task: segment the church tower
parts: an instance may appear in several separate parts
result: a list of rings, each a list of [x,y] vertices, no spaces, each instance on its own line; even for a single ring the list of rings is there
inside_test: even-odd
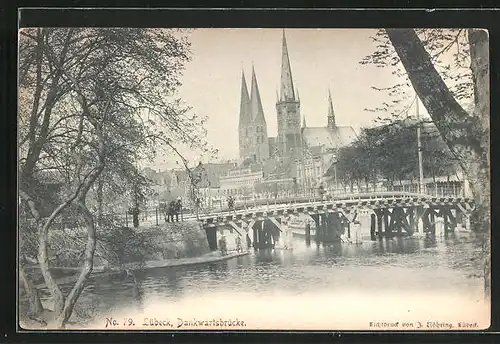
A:
[[[252,123],[250,104],[250,99],[245,78],[244,72],[242,71],[241,98],[240,103],[239,126],[239,154],[241,159],[245,159],[252,154],[252,150],[253,142],[252,143],[253,136],[251,130],[251,121]]]
[[[254,131],[254,143],[255,161],[261,162],[269,159],[269,142],[267,134],[267,126],[265,118],[256,76],[254,67],[252,65],[252,79],[250,104],[250,108],[253,120],[252,126]]]
[[[300,156],[301,152],[301,134],[300,111],[300,100],[296,97],[293,82],[289,56],[288,53],[285,33],[283,30],[282,47],[282,57],[281,72],[280,93],[279,98],[276,104],[277,113],[278,131],[277,142],[279,153],[282,157],[287,157],[296,158]]]
[[[333,103],[332,101],[330,89],[329,88],[328,105],[328,110],[327,123],[327,127],[330,129],[335,129],[336,127],[335,114],[333,108]]]
[[[252,65],[252,71],[251,90],[250,97],[248,90],[244,74],[242,71],[241,99],[240,104],[239,131],[239,155],[242,160],[249,158],[256,162],[261,162],[269,159],[269,141],[267,135],[267,126],[265,118],[256,76],[255,71]]]

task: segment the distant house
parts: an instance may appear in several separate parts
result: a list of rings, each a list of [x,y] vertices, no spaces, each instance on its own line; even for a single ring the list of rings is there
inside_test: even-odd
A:
[[[255,185],[263,180],[264,176],[263,171],[263,166],[260,164],[252,164],[247,166],[243,165],[232,169],[224,176],[220,177],[220,190],[223,195],[247,195],[255,192]]]
[[[221,184],[220,182],[220,178],[227,175],[230,170],[234,169],[236,163],[212,163],[202,164],[200,163],[197,167],[193,169],[193,175],[200,178],[199,188],[220,188]]]

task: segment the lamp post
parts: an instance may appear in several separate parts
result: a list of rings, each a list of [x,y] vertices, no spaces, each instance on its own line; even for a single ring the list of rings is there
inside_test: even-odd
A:
[[[334,172],[334,176],[335,192],[333,193],[337,194],[338,189],[337,176],[337,156],[335,155],[333,156]]]

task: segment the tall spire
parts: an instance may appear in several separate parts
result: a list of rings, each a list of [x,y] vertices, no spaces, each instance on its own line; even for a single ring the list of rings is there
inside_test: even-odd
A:
[[[248,91],[244,73],[243,68],[242,70],[242,74],[241,78],[242,78],[241,90],[240,113],[239,122],[239,126],[241,127],[247,124],[251,121],[250,103],[250,99]]]
[[[295,96],[294,92],[292,75],[286,40],[285,33],[283,29],[282,48],[282,54],[281,77],[281,101],[291,100],[295,100]]]
[[[306,119],[305,115],[303,115],[303,119],[302,128],[306,128]]]
[[[254,120],[260,120],[265,119],[261,100],[258,85],[254,67],[252,64],[252,77],[251,88],[250,103],[252,118]]]
[[[328,123],[327,127],[332,129],[336,127],[334,110],[333,109],[333,104],[330,89],[328,91]]]

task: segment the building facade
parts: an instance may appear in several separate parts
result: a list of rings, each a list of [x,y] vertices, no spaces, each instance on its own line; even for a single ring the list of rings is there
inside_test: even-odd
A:
[[[263,178],[263,173],[261,169],[253,169],[249,167],[247,168],[243,168],[237,169],[230,171],[227,175],[220,178],[220,190],[223,195],[249,195],[255,193],[255,185],[261,182]]]

